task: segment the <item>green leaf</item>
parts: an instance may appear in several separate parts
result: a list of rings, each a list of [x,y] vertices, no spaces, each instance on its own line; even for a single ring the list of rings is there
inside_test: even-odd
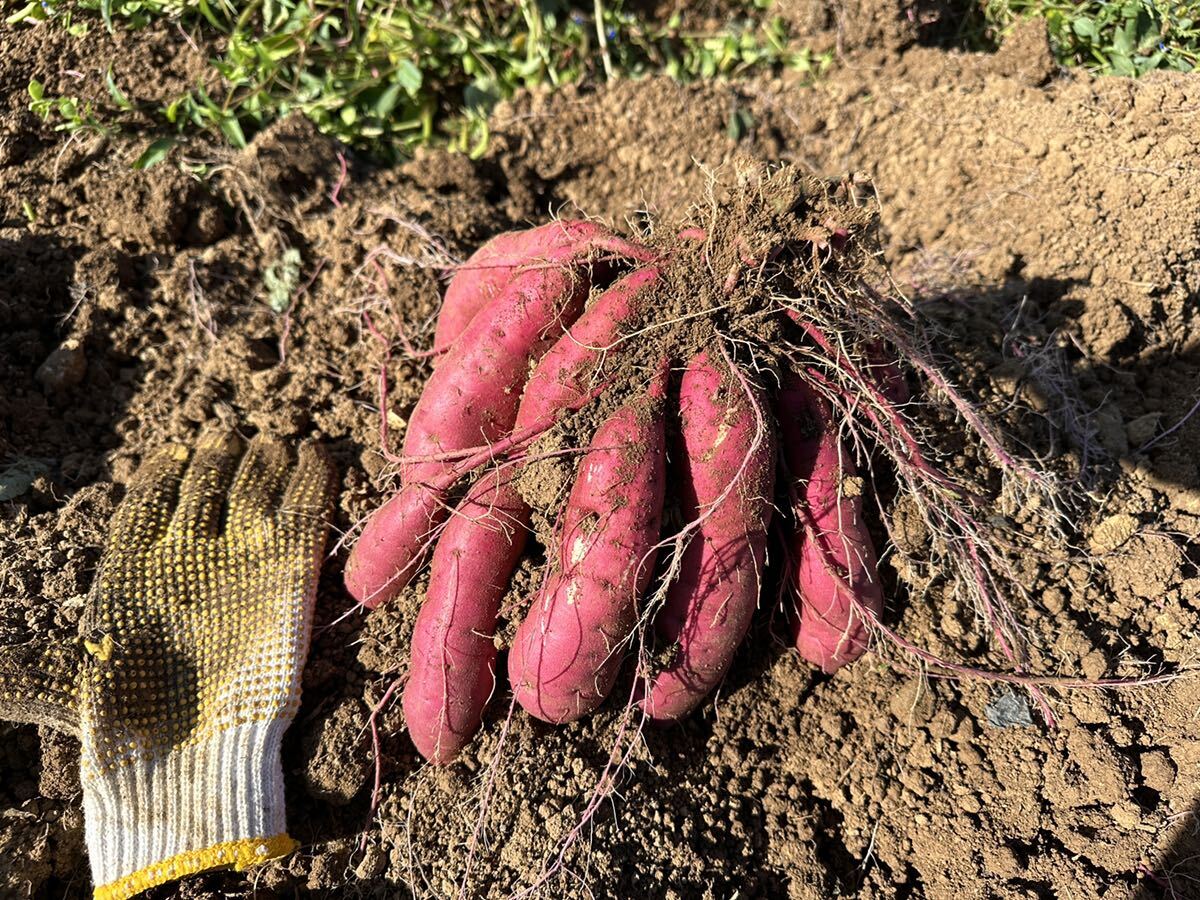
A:
[[[43,21],[47,18],[47,14],[40,0],[32,0],[28,4],[17,11],[5,19],[6,24],[17,24],[25,20],[38,21]]]
[[[1136,17],[1128,20],[1115,31],[1113,38],[1113,48],[1116,53],[1124,57],[1132,56],[1136,48],[1136,32],[1137,22]]]
[[[476,137],[475,143],[467,150],[468,156],[473,160],[478,160],[483,156],[487,149],[490,139],[490,132],[486,118],[482,118],[477,122],[474,129]]]
[[[221,30],[222,25],[213,12],[207,0],[198,0],[198,8],[202,16],[216,29]]]
[[[1095,40],[1097,34],[1095,22],[1091,19],[1084,17],[1080,17],[1072,22],[1071,26],[1076,35],[1091,40]]]
[[[170,151],[175,145],[175,140],[170,138],[161,138],[151,143],[133,163],[132,168],[140,170],[148,169],[157,164],[167,157]]]
[[[1132,77],[1138,75],[1137,70],[1128,56],[1114,50],[1109,54],[1108,59],[1112,74],[1121,76]]]
[[[115,83],[111,63],[106,71],[105,82],[108,90],[114,102],[120,110],[131,110],[134,106],[127,98]]]
[[[1140,58],[1135,62],[1139,70],[1139,74],[1144,74],[1159,68],[1163,64],[1166,54],[1160,51],[1147,58]]]
[[[421,70],[410,60],[404,59],[397,65],[395,74],[398,82],[411,96],[415,96],[422,86],[423,78]]]
[[[266,39],[259,45],[261,52],[269,62],[278,62],[291,56],[300,49],[300,45],[295,36],[290,34],[283,34]]]
[[[399,99],[401,90],[404,88],[400,83],[393,83],[386,87],[380,94],[373,105],[373,109],[376,115],[380,118],[386,118],[394,109]]]
[[[43,99],[44,95],[44,85],[39,81],[35,79],[31,79],[28,85],[28,93],[34,101],[39,101]]]
[[[227,115],[220,120],[219,127],[222,133],[232,146],[238,149],[244,149],[247,144],[245,136],[238,119],[233,115]]]
[[[100,0],[100,9],[102,20],[110,34],[115,32],[112,20],[112,0]]]

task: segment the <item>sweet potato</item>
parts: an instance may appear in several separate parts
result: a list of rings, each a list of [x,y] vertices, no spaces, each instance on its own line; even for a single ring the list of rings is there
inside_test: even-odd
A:
[[[862,515],[861,489],[851,457],[843,450],[835,430],[830,407],[799,377],[790,373],[778,397],[778,408],[785,459],[797,493],[795,548],[795,585],[799,600],[799,615],[795,624],[796,646],[802,657],[829,673],[858,658],[867,648],[868,636],[864,611],[877,614],[882,611],[882,595],[874,547]]]
[[[522,386],[531,365],[578,315],[589,287],[568,268],[548,267],[521,272],[485,309],[480,312],[433,373],[411,415],[403,447],[405,457],[422,459],[402,467],[403,490],[375,513],[367,523],[348,560],[345,575],[346,588],[358,601],[373,607],[397,594],[414,575],[429,532],[445,518],[448,486],[443,480],[452,463],[426,458],[489,443],[507,434],[514,425]]]
[[[349,593],[366,608],[373,609],[396,594],[411,580],[419,563],[424,557],[433,531],[444,518],[444,498],[442,493],[418,482],[405,486],[371,514],[348,559],[344,574],[344,583]]]
[[[509,577],[524,548],[527,530],[516,518],[528,516],[524,505],[503,471],[490,471],[477,481],[443,531],[432,558],[430,584],[413,632],[411,666],[402,701],[410,736],[423,757],[438,765],[453,761],[476,732],[495,683],[496,646],[493,639],[500,602],[508,586]]]
[[[642,702],[650,717],[660,720],[677,720],[692,711],[724,677],[749,626],[759,598],[774,481],[775,461],[774,439],[761,413],[766,403],[756,391],[751,398],[726,365],[701,352],[690,362],[680,387],[681,432],[677,450],[677,483],[685,522],[700,522],[684,551],[677,579],[670,587],[655,624],[661,640],[676,646],[673,661],[653,679]]]
[[[465,331],[476,314],[501,292],[522,269],[548,265],[576,265],[587,262],[596,254],[605,251],[630,259],[645,261],[653,256],[648,249],[618,237],[596,222],[564,220],[551,222],[534,228],[500,234],[479,248],[457,271],[447,287],[435,329],[434,350],[440,352],[448,349]]]
[[[631,635],[637,620],[637,600],[651,577],[663,503],[665,459],[662,399],[665,389],[665,366],[646,394],[620,408],[599,427],[581,464],[564,512],[555,570],[546,578],[517,634],[507,664],[515,697],[528,712],[546,721],[561,723],[578,719],[595,709],[612,689],[621,661],[620,645]]]
[[[649,290],[660,278],[660,272],[651,266],[633,271],[620,279],[600,295],[558,341],[545,353],[528,379],[517,415],[516,428],[527,427],[556,411],[568,408],[588,391],[591,384],[590,378],[602,354],[618,340],[631,319],[640,312]]]
[[[529,521],[529,509],[511,485],[495,486],[497,476],[490,472],[466,497],[442,535],[432,558],[430,586],[413,635],[413,666],[404,696],[410,732],[419,751],[430,761],[438,764],[452,761],[478,728],[483,710],[493,685],[494,646],[479,636],[492,634],[499,601],[518,561]],[[574,404],[586,394],[588,378],[602,348],[617,340],[622,326],[637,308],[637,296],[659,276],[647,268],[630,274],[605,291],[541,359],[526,386],[515,428],[527,427]]]

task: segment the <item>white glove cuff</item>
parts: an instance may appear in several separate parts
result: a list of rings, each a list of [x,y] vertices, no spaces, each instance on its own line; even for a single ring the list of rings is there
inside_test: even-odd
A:
[[[240,869],[290,853],[297,845],[286,833],[284,787],[279,749],[288,719],[240,724],[156,758],[142,758],[99,774],[84,762],[83,785],[86,841],[98,900],[122,900],[155,885],[214,867],[231,866]]]

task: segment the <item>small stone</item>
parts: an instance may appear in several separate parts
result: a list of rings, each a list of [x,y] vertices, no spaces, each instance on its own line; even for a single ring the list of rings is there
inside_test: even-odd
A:
[[[76,339],[68,339],[52,352],[36,371],[35,376],[39,383],[48,391],[59,392],[67,390],[79,384],[85,376],[87,367],[87,359],[80,342]]]
[[[985,715],[988,722],[992,727],[1002,728],[1027,727],[1033,725],[1032,716],[1026,698],[1020,694],[1006,690],[990,702],[985,709]]]

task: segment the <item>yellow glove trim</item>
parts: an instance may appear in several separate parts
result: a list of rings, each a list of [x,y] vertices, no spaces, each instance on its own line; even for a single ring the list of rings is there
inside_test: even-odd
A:
[[[124,900],[150,888],[173,880],[215,868],[228,866],[240,871],[261,863],[288,855],[300,845],[285,833],[274,837],[261,839],[244,839],[222,843],[203,849],[185,852],[129,874],[110,884],[97,887],[94,892],[94,900]]]

